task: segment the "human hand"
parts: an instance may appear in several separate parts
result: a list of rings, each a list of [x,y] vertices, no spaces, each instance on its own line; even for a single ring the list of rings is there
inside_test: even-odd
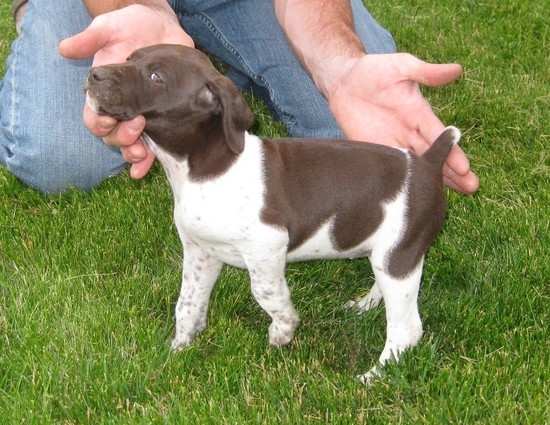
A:
[[[61,55],[73,59],[81,59],[94,56],[93,66],[124,62],[134,50],[151,45],[163,43],[180,44],[194,47],[194,42],[182,29],[174,13],[168,6],[155,8],[139,5],[133,5],[97,16],[86,30],[61,42],[59,48]],[[130,172],[133,178],[141,178],[148,172],[155,158],[154,154],[143,144],[141,137],[145,124],[144,116],[138,116],[128,121],[118,122],[112,117],[100,116],[85,105],[83,115],[85,125],[96,135],[102,137],[106,144],[119,147],[125,160],[132,164]]]
[[[419,83],[433,87],[445,85],[455,80],[461,75],[462,70],[459,64],[431,64],[424,62],[409,54],[400,53],[381,55],[369,55],[347,60],[344,70],[327,95],[328,102],[332,112],[347,138],[385,144],[409,149],[421,155],[435,140],[445,127],[434,113],[430,105],[420,92]],[[455,146],[450,153],[443,170],[445,184],[454,189],[466,193],[473,193],[479,188],[478,177],[471,171],[468,159],[460,147]]]

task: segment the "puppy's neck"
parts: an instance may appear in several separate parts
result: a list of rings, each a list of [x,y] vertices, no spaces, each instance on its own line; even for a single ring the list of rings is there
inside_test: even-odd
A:
[[[142,136],[145,143],[156,156],[156,157],[161,164],[166,174],[173,191],[175,198],[178,199],[184,183],[189,180],[189,165],[187,156],[177,159],[160,146],[147,134],[143,131]]]

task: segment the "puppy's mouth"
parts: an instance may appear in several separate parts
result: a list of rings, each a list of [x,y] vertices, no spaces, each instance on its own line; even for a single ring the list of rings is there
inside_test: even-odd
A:
[[[122,112],[117,112],[111,111],[103,107],[101,103],[90,89],[86,89],[86,102],[90,109],[99,115],[104,116],[109,116],[114,118],[118,121],[123,121],[130,120],[134,118],[135,114],[132,115],[124,111]]]
[[[90,109],[100,115],[104,112],[104,110],[101,106],[99,102],[91,95],[90,90],[86,90],[86,102]]]

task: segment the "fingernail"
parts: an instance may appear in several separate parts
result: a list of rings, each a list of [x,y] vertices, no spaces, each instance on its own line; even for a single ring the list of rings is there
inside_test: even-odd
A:
[[[101,119],[99,122],[99,127],[103,130],[111,130],[115,127],[116,123],[116,121],[114,124],[112,119]]]
[[[143,119],[135,119],[133,120],[128,122],[127,129],[129,133],[134,134],[139,134],[143,131],[144,123]]]

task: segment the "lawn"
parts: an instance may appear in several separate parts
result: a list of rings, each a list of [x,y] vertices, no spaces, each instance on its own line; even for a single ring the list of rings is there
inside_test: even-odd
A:
[[[208,328],[187,351],[174,355],[168,349],[174,329],[173,310],[179,289],[182,251],[171,219],[172,199],[165,177],[158,166],[142,181],[133,181],[127,174],[108,181],[91,194],[75,191],[62,196],[43,196],[21,184],[0,166],[0,413],[1,423],[184,424],[367,423],[537,424],[550,423],[550,283],[550,160],[547,145],[550,141],[550,6],[547,2],[426,0],[384,2],[368,1],[372,13],[393,32],[400,48],[431,62],[460,62],[466,71],[459,81],[443,88],[423,90],[443,121],[463,129],[462,145],[481,181],[481,190],[471,197],[448,191],[448,221],[427,256],[419,302],[425,333],[419,345],[386,369],[386,377],[367,389],[352,378],[373,366],[385,342],[384,306],[359,318],[341,305],[371,287],[373,274],[367,260],[299,263],[288,267],[287,276],[302,323],[290,348],[270,349],[267,339],[268,317],[252,299],[246,272],[226,267],[212,297]],[[15,38],[8,1],[0,6],[0,70],[4,67],[11,39]],[[254,132],[269,136],[284,134],[259,103],[250,98],[257,116]]]

